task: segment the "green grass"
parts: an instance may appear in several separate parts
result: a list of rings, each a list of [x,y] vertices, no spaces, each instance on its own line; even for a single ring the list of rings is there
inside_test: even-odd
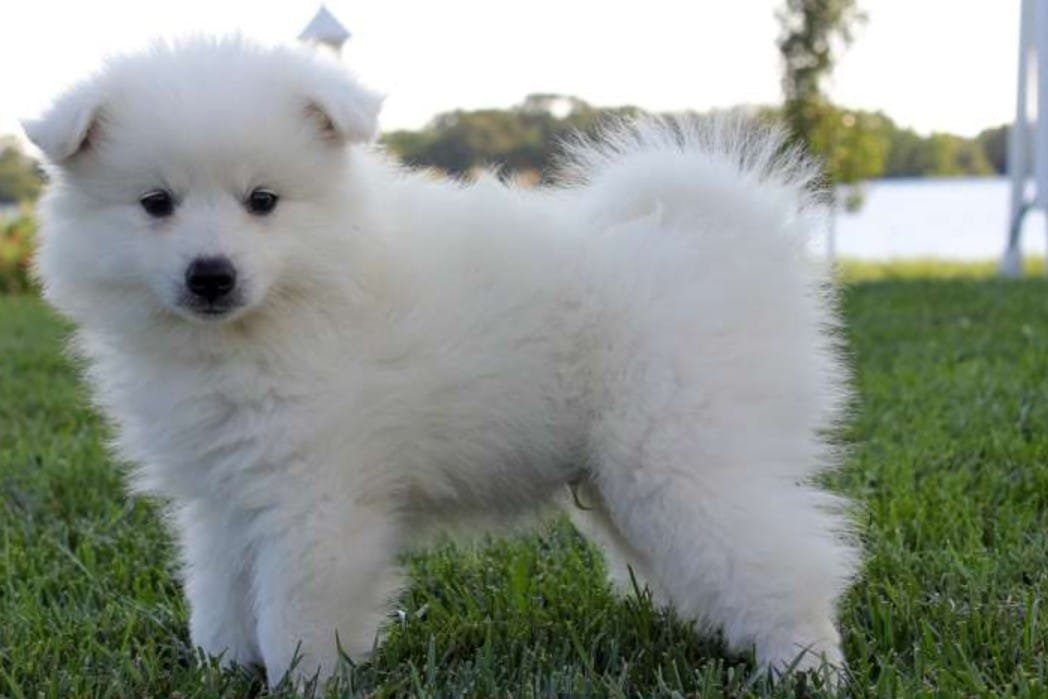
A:
[[[845,468],[829,482],[864,505],[859,527],[868,553],[867,566],[845,602],[841,617],[854,695],[875,697],[1048,696],[1048,473],[1048,281],[886,280],[849,286],[844,295],[849,347],[857,372],[858,408],[841,437],[851,448]],[[0,697],[207,697],[261,694],[259,681],[243,673],[198,668],[187,638],[186,609],[173,576],[171,544],[161,529],[155,507],[123,496],[119,471],[105,454],[103,425],[88,407],[75,370],[61,355],[63,328],[31,297],[0,297]],[[403,612],[372,662],[355,667],[342,693],[426,696],[820,696],[812,684],[769,686],[746,659],[728,656],[714,638],[698,642],[686,627],[639,598],[616,599],[602,581],[600,559],[565,523],[557,521],[534,534],[462,550],[450,546],[410,559],[411,585],[399,604]]]

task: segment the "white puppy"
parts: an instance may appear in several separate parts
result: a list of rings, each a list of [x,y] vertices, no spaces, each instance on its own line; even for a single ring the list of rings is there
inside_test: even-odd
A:
[[[404,171],[371,147],[380,101],[332,62],[294,49],[267,49],[234,40],[195,40],[116,60],[64,95],[26,131],[51,162],[53,180],[41,207],[42,237],[38,265],[50,301],[73,320],[99,404],[116,424],[120,454],[135,464],[134,489],[169,501],[184,560],[192,642],[235,663],[263,663],[276,683],[299,655],[295,678],[337,671],[336,638],[352,658],[369,652],[397,587],[397,555],[433,529],[454,520],[504,522],[561,497],[573,483],[590,509],[571,508],[583,529],[608,548],[613,567],[630,562],[684,617],[723,631],[729,644],[774,669],[843,662],[833,608],[856,565],[837,500],[810,483],[834,458],[818,434],[839,415],[845,390],[824,278],[804,256],[811,207],[806,173],[773,136],[755,136],[737,128],[654,121],[611,130],[600,144],[576,147],[567,187],[528,190],[485,179],[471,186]]]

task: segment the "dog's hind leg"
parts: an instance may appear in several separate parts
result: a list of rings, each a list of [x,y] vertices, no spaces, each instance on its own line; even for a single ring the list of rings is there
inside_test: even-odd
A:
[[[663,606],[666,602],[665,596],[658,587],[649,570],[649,564],[641,554],[631,546],[611,520],[607,507],[599,491],[591,481],[583,478],[571,486],[571,490],[565,493],[561,500],[561,505],[578,531],[601,550],[613,590],[622,596],[648,588],[655,606]]]
[[[622,455],[605,454],[596,479],[611,519],[630,545],[650,563],[651,572],[681,617],[696,619],[703,626],[722,628],[729,646],[741,651],[754,649],[759,663],[775,670],[819,668],[824,661],[837,667],[843,664],[839,635],[834,624],[836,601],[854,570],[853,550],[839,538],[840,517],[832,511],[839,506],[834,497],[781,476],[771,475],[745,463],[693,464],[677,462],[685,443],[670,432],[651,435],[649,443],[632,454],[638,460],[620,461]]]

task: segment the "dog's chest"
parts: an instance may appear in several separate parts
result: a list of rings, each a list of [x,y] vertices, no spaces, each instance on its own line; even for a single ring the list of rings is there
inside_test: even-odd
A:
[[[300,406],[303,389],[266,380],[255,373],[184,371],[156,371],[146,380],[110,384],[107,391],[110,411],[119,426],[118,443],[121,453],[136,464],[133,481],[137,489],[174,498],[229,497],[252,499],[252,491],[264,492],[268,482],[293,462],[310,431]]]

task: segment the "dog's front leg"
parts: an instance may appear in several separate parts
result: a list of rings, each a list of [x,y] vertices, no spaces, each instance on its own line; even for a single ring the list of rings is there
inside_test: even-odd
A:
[[[223,665],[261,663],[255,632],[256,627],[250,581],[253,562],[250,548],[247,544],[248,525],[245,517],[213,501],[196,500],[179,506],[175,514],[182,547],[184,586],[190,609],[190,634],[193,644],[209,655],[220,657]]]
[[[355,660],[366,656],[375,645],[379,629],[387,614],[389,601],[397,587],[398,577],[395,562],[401,539],[397,520],[384,509],[324,498],[307,509],[279,513],[266,525],[272,536],[260,540],[255,571],[259,642],[270,685],[277,685],[288,672],[296,686],[316,676],[322,682],[338,671],[340,651]]]

